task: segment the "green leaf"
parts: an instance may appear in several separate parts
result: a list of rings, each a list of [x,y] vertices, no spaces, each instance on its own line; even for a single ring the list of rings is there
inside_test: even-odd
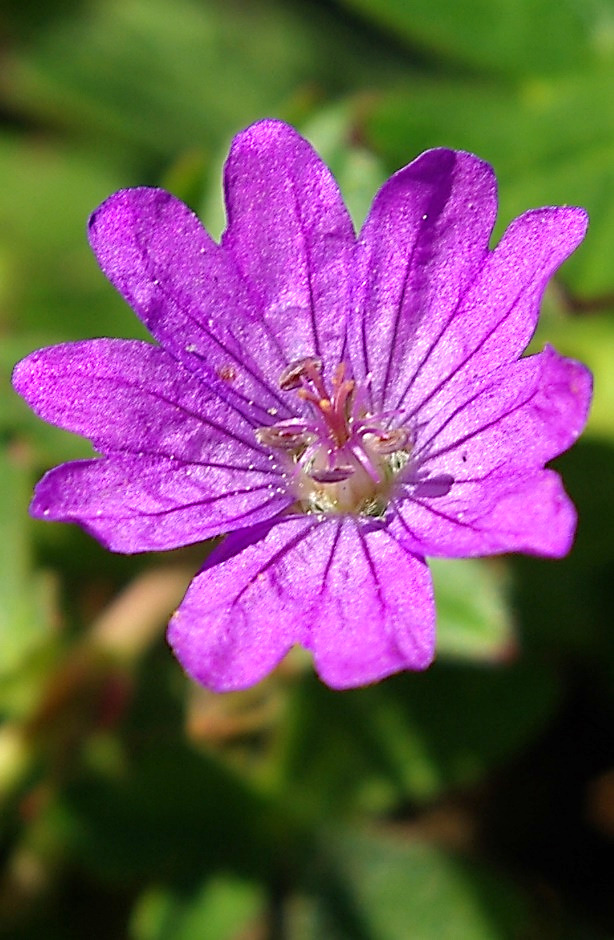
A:
[[[611,156],[614,145],[614,74],[611,68],[596,67],[588,72],[551,80],[529,81],[515,88],[496,87],[466,81],[426,80],[414,83],[411,89],[387,93],[375,100],[364,127],[369,140],[393,170],[410,161],[419,151],[441,145],[472,151],[493,165],[500,184],[500,208],[497,235],[517,215],[535,206],[568,204],[584,206],[592,219],[587,239],[564,266],[560,279],[576,294],[586,300],[597,294],[612,294],[613,280],[609,264],[605,263],[614,242],[614,172]]]
[[[0,175],[3,181],[3,198],[0,204],[0,247],[4,273],[0,281],[0,325],[17,335],[31,332],[34,340],[50,342],[99,335],[144,336],[144,330],[137,319],[101,274],[87,243],[86,230],[88,216],[100,202],[121,186],[121,178],[114,175],[106,165],[68,148],[41,144],[35,150],[28,139],[0,137]]]
[[[192,895],[182,896],[173,891],[161,889],[150,889],[139,901],[132,919],[131,940],[194,940],[201,937],[211,940],[236,940],[240,932],[247,935],[262,913],[264,899],[262,888],[252,883],[227,875],[207,879]]]
[[[507,594],[507,578],[504,563],[478,560],[451,560],[429,559],[429,565],[434,579],[437,616],[437,641],[438,655],[444,657],[465,658],[476,661],[495,661],[508,657],[515,646],[515,632]]]
[[[171,881],[191,888],[201,882],[205,873],[230,870],[249,879],[260,877],[271,865],[272,822],[269,805],[238,776],[222,767],[212,758],[197,752],[180,741],[178,734],[173,741],[155,734],[145,747],[135,749],[123,773],[106,775],[87,770],[63,793],[61,810],[66,839],[72,853],[89,869],[112,883],[147,878],[156,882]]]
[[[21,696],[10,680],[19,678],[22,694],[29,686],[27,663],[34,653],[49,640],[53,610],[53,586],[49,580],[33,571],[31,551],[31,529],[28,524],[27,509],[30,494],[28,485],[29,475],[25,451],[16,445],[0,448],[0,524],[2,535],[0,542],[0,595],[2,599],[0,606],[0,678],[5,696],[0,707],[7,708],[7,694],[12,704]]]
[[[553,670],[526,661],[495,668],[462,666],[441,661],[426,672],[400,675],[368,688],[336,694],[314,680],[304,682],[295,693],[283,768],[285,786],[291,787],[295,802],[306,813],[352,814],[358,810],[377,813],[395,806],[400,800],[429,801],[451,789],[475,783],[535,739],[549,719],[560,697],[559,682]]]
[[[466,0],[462,3],[449,0],[343,0],[347,6],[357,10],[388,29],[411,48],[426,50],[436,56],[486,70],[519,74],[529,71],[540,73],[563,71],[587,61],[594,49],[611,43],[608,33],[609,21],[606,10],[597,3],[579,4],[569,0]]]
[[[420,841],[401,830],[396,834],[333,833],[323,846],[324,860],[320,863],[325,877],[319,885],[320,899],[317,904],[319,928],[313,935],[333,940],[397,940],[403,936],[421,940],[499,940],[503,937],[529,936],[530,918],[525,898],[502,875]]]
[[[375,42],[326,5],[288,4],[267,0],[254,4],[188,0],[94,0],[75,14],[49,22],[44,30],[35,33],[26,49],[13,51],[9,61],[13,106],[48,120],[50,115],[111,157],[129,163],[136,154],[149,161],[174,160],[178,151],[215,148],[238,128],[264,116],[271,115],[318,95],[318,82],[338,93],[383,74],[402,74],[405,68],[402,56],[391,52],[378,60],[374,57]]]
[[[590,676],[590,695],[603,695],[598,711],[603,715],[603,701],[614,703],[614,634],[611,615],[612,573],[614,566],[614,543],[611,536],[614,525],[614,501],[609,497],[614,455],[612,443],[592,440],[582,441],[556,461],[556,467],[560,472],[578,511],[578,528],[575,542],[569,556],[559,561],[514,556],[510,561],[514,576],[513,601],[523,628],[523,649],[565,664],[575,683],[584,675]]]

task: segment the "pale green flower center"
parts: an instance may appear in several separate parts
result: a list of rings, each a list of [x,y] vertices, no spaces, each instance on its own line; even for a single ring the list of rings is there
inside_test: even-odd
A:
[[[290,488],[296,499],[296,509],[307,513],[348,514],[367,516],[382,516],[389,502],[396,480],[409,462],[411,451],[410,435],[403,427],[388,427],[392,414],[372,414],[367,407],[367,385],[360,386],[352,379],[345,378],[345,365],[341,363],[333,375],[330,394],[322,378],[320,361],[312,356],[291,363],[279,378],[280,389],[293,392],[310,405],[311,415],[304,418],[288,419],[256,431],[259,442],[274,450],[282,460]]]

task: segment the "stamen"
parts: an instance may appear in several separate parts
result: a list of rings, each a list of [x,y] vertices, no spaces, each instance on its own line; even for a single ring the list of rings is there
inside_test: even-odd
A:
[[[382,484],[382,476],[379,469],[371,458],[370,454],[364,445],[355,444],[352,449],[352,451],[359,463],[364,469],[373,482],[377,485]]]
[[[373,435],[373,447],[379,453],[385,455],[391,454],[404,448],[408,441],[409,436],[406,430],[401,428],[385,431],[379,431]]]
[[[314,357],[304,357],[289,364],[282,372],[279,379],[279,386],[282,390],[287,391],[301,387],[303,375],[312,378],[314,373],[319,374],[322,366],[322,362],[320,358]]]
[[[335,388],[340,386],[343,381],[345,374],[345,362],[340,362],[336,368],[335,372],[332,379],[332,383]]]
[[[388,422],[400,415],[395,411],[373,414],[368,410],[370,376],[361,384],[346,376],[346,365],[342,362],[335,369],[328,392],[322,374],[322,361],[316,357],[304,357],[289,364],[280,376],[279,385],[283,391],[295,391],[299,399],[308,404],[311,416],[290,419],[255,431],[259,444],[286,453],[288,485],[297,498],[296,507],[304,512],[328,514],[383,515],[391,495],[396,477],[404,471],[410,459],[410,435],[405,428],[387,428]]]
[[[297,450],[309,443],[310,437],[304,428],[285,425],[280,422],[279,424],[260,428],[255,431],[258,442],[268,447],[291,451]]]
[[[355,382],[352,380],[348,380],[338,385],[337,393],[335,396],[335,404],[337,413],[344,418],[345,421],[349,420],[350,415],[351,397],[355,387]]]
[[[300,387],[297,391],[297,396],[303,400],[308,401],[315,405],[319,407],[321,399],[320,397],[316,395],[310,390],[304,387]]]

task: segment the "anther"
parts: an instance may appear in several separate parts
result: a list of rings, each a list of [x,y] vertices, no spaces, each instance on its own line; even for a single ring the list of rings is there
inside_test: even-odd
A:
[[[289,364],[282,372],[279,378],[279,386],[283,391],[287,391],[299,388],[303,377],[311,378],[314,372],[318,374],[320,373],[322,365],[321,359],[316,357],[304,357]]]
[[[408,435],[406,429],[400,428],[387,431],[381,431],[374,435],[372,446],[379,454],[386,455],[392,454],[404,448],[408,441]]]
[[[299,430],[290,426],[284,426],[280,424],[260,428],[255,431],[258,442],[268,447],[279,448],[283,450],[293,451],[306,445],[307,441],[305,432],[301,429]]]
[[[395,479],[410,459],[411,435],[403,428],[387,430],[385,422],[396,416],[397,412],[383,412],[372,416],[367,406],[369,376],[361,384],[348,377],[345,364],[341,363],[335,370],[328,389],[324,381],[321,360],[313,355],[292,361],[279,377],[279,387],[284,391],[294,391],[299,400],[310,407],[303,415],[257,429],[256,438],[261,445],[282,453],[279,468],[285,485],[297,498],[297,504],[305,512],[323,516],[330,513],[351,513],[359,515],[381,515],[393,491]]]

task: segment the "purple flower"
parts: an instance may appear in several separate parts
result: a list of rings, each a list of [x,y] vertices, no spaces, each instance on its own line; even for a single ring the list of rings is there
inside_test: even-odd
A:
[[[312,651],[320,678],[336,689],[366,684],[400,670],[427,668],[434,655],[434,605],[426,556],[466,557],[516,551],[559,557],[571,547],[576,515],[557,474],[543,465],[573,444],[585,423],[592,387],[586,368],[549,348],[520,359],[534,331],[545,283],[585,235],[586,214],[576,207],[543,208],[515,219],[494,251],[488,248],[497,208],[494,171],[472,154],[441,149],[428,151],[384,183],[357,238],[333,177],[309,144],[286,124],[266,119],[236,136],[224,171],[228,226],[218,246],[191,211],[169,193],[148,187],[122,191],[110,197],[90,218],[90,242],[103,271],[148,327],[159,344],[98,338],[39,350],[16,366],[14,386],[43,419],[88,437],[100,456],[55,467],[38,484],[31,508],[35,517],[77,522],[112,550],[127,553],[172,548],[228,534],[209,556],[170,623],[169,640],[183,666],[193,678],[216,690],[239,689],[259,681],[297,643]]]

